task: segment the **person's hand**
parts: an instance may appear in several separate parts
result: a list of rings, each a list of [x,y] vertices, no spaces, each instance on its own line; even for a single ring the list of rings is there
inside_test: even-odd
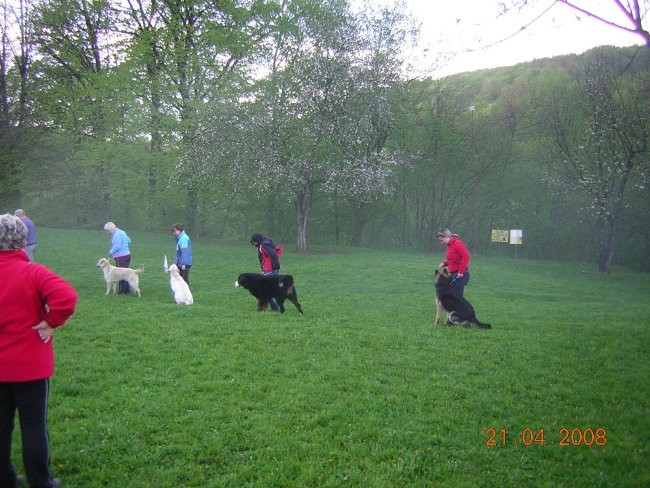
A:
[[[465,275],[462,273],[458,272],[456,276],[458,277],[456,278],[461,278]]]
[[[438,267],[443,268],[444,266],[444,262],[441,262],[438,266]]]
[[[39,336],[44,343],[49,342],[54,333],[54,329],[49,326],[46,321],[42,320],[38,325],[31,327],[38,332]]]
[[[181,265],[181,270],[185,270],[186,269],[186,265]]]

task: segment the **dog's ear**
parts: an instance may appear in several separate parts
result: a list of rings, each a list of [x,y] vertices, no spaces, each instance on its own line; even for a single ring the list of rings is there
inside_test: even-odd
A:
[[[437,278],[440,274],[440,272],[436,269],[434,272],[434,277],[436,277]]]
[[[443,271],[443,273],[442,273],[445,277],[449,277],[449,274],[447,268],[444,268]]]

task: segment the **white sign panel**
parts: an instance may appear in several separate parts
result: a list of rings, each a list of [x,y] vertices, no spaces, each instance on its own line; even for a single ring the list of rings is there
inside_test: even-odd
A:
[[[523,234],[523,230],[519,229],[511,229],[510,232],[510,244],[520,245],[522,244]]]

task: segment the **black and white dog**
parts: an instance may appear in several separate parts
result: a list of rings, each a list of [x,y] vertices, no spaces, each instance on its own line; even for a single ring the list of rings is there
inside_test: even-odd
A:
[[[284,302],[288,298],[295,306],[301,316],[303,313],[300,303],[299,303],[292,275],[269,275],[265,276],[257,273],[245,273],[240,275],[235,283],[235,287],[242,287],[248,290],[252,295],[258,299],[258,311],[265,311],[271,299],[275,299],[279,307],[281,313],[285,313]]]
[[[470,325],[477,328],[486,329],[490,329],[491,325],[479,321],[476,317],[475,311],[472,305],[463,297],[459,297],[452,291],[451,284],[451,279],[446,269],[441,274],[437,269],[434,274],[434,281],[436,293],[436,303],[437,307],[435,324],[437,325],[442,311],[448,313],[446,324],[463,325]]]

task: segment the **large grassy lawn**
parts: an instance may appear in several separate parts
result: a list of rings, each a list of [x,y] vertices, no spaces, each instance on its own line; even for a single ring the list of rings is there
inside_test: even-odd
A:
[[[53,473],[68,487],[472,487],[481,486],[558,487],[650,486],[650,276],[616,268],[612,276],[599,275],[591,265],[474,256],[466,296],[475,306],[480,320],[493,324],[491,331],[432,325],[435,317],[433,271],[443,254],[408,254],[370,250],[324,249],[297,255],[286,242],[281,270],[293,275],[305,314],[302,318],[288,301],[286,314],[257,312],[255,298],[232,285],[240,272],[257,271],[256,250],[244,239],[239,243],[193,242],[195,259],[190,278],[195,304],[189,307],[174,304],[161,264],[164,253],[171,259],[175,249],[172,235],[132,233],[133,268],[143,262],[147,268],[141,278],[142,297],[106,295],[102,272],[94,265],[110,246],[105,232],[40,229],[37,259],[70,281],[80,294],[77,313],[55,336],[57,369],[51,383],[49,418]],[[19,436],[15,435],[14,462],[22,472]]]

